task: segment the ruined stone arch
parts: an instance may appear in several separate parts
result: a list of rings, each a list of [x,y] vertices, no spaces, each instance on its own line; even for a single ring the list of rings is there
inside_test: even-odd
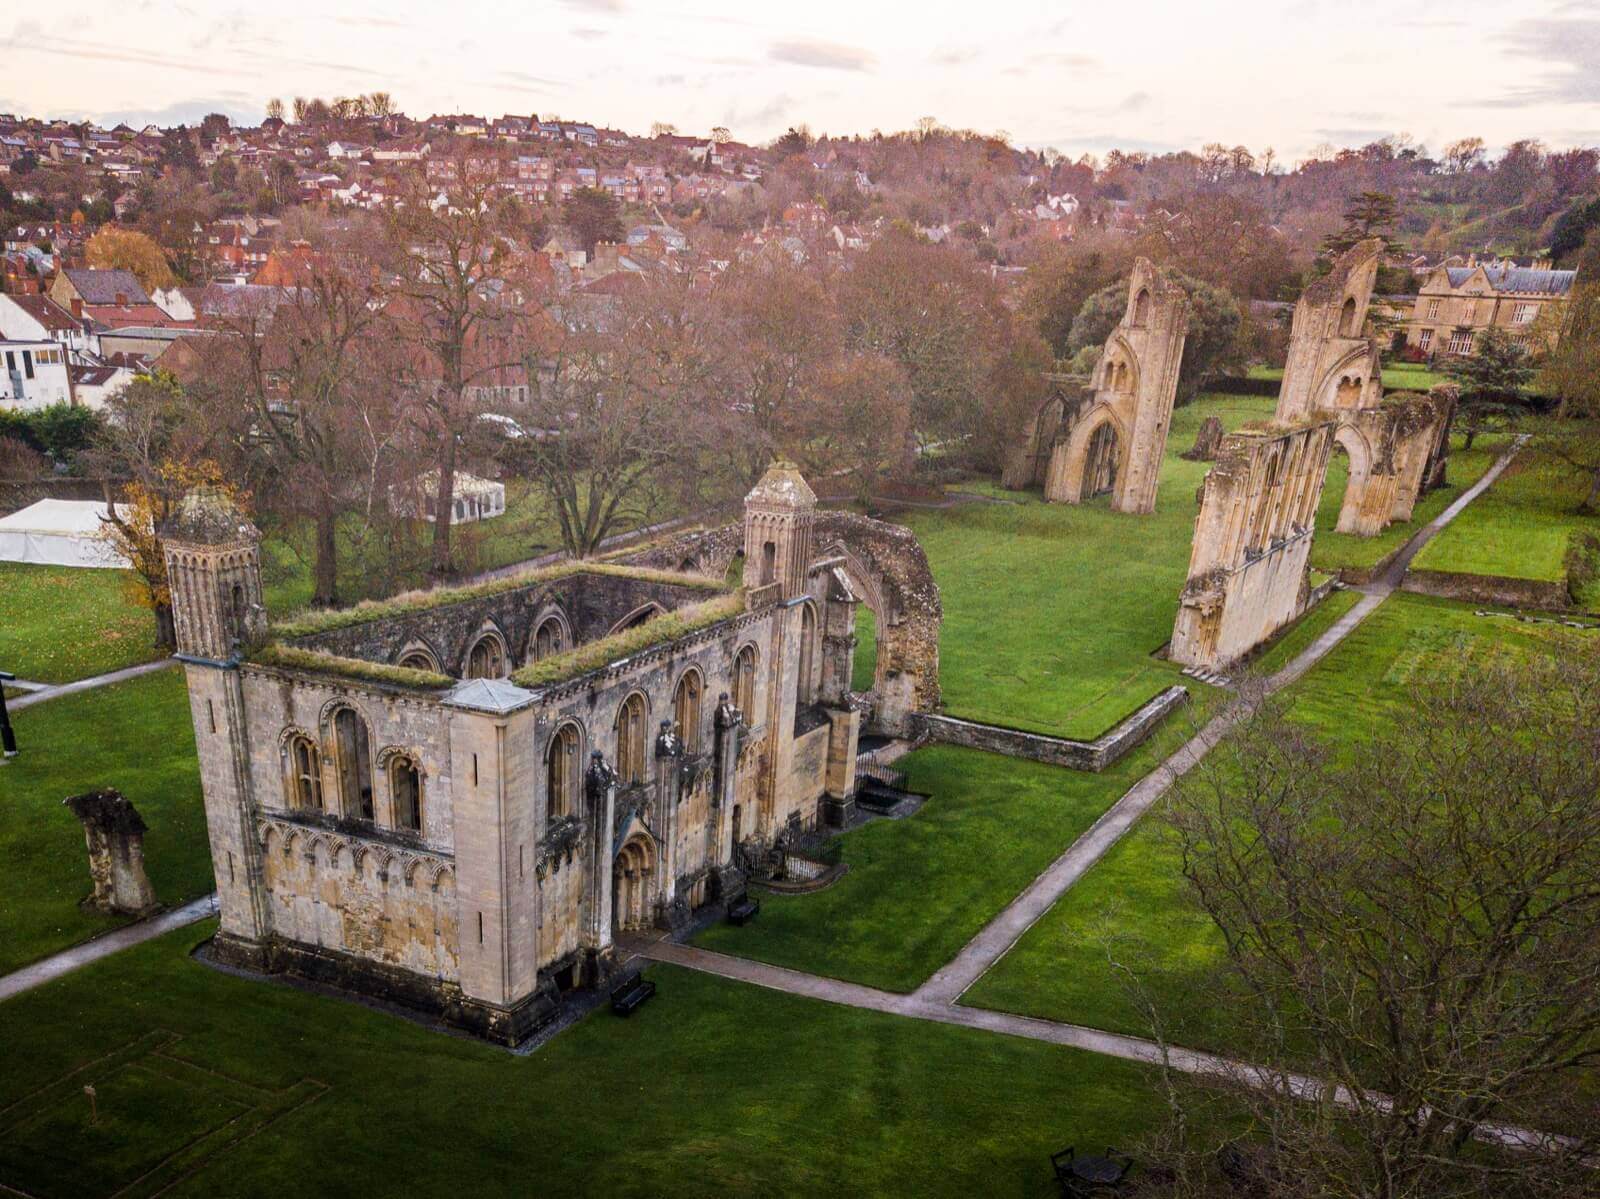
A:
[[[492,618],[486,618],[469,638],[461,656],[459,674],[462,678],[503,678],[509,675],[512,665],[509,639],[499,624]]]
[[[1355,296],[1347,296],[1341,306],[1338,327],[1338,335],[1342,337],[1355,337],[1359,331],[1357,326],[1358,304]]]
[[[616,853],[612,870],[613,901],[612,912],[614,928],[619,931],[649,928],[652,922],[656,897],[660,886],[656,847],[652,838],[642,833],[636,833],[626,840]]]
[[[1095,405],[1075,422],[1067,439],[1058,444],[1051,466],[1046,494],[1052,498],[1062,497],[1080,501],[1109,490],[1114,492],[1125,478],[1130,435],[1112,404],[1102,402]],[[1114,443],[1108,446],[1102,429],[1109,429]]]
[[[1148,287],[1140,289],[1133,302],[1130,323],[1135,327],[1143,327],[1149,324],[1151,300]]]
[[[1332,362],[1324,372],[1313,391],[1312,407],[1326,409],[1355,407],[1360,405],[1372,375],[1373,351],[1370,343],[1362,342]],[[1352,399],[1341,390],[1345,378],[1353,380],[1359,390]]]
[[[547,599],[538,606],[534,620],[530,624],[527,639],[523,649],[523,661],[527,663],[571,649],[576,644],[571,622],[562,606]]]
[[[1336,532],[1351,533],[1360,531],[1362,510],[1372,478],[1374,452],[1369,440],[1351,424],[1342,424],[1335,430],[1334,443],[1345,451],[1348,462],[1348,477],[1336,528]]]
[[[838,511],[818,512],[815,525],[815,545],[824,548],[818,560],[839,557],[852,589],[873,612],[877,623],[878,649],[872,692],[873,723],[891,734],[908,730],[911,713],[935,711],[939,704],[938,649],[943,607],[926,555],[913,533],[898,525]]]
[[[392,656],[392,660],[399,666],[442,674],[442,658],[435,648],[423,637],[412,637]]]
[[[652,601],[639,606],[616,622],[608,631],[608,636],[627,630],[665,613],[665,609],[657,602]]]
[[[852,588],[877,618],[878,651],[872,698],[874,724],[888,733],[909,732],[909,717],[916,712],[933,712],[939,705],[938,646],[943,607],[925,552],[910,529],[836,509],[816,512],[813,531],[813,563],[839,559]],[[692,554],[707,574],[723,573],[743,545],[743,527],[736,524],[687,535],[629,557],[632,564],[669,570]]]

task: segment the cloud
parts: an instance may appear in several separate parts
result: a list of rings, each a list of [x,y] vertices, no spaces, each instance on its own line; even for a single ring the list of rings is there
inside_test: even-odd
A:
[[[1092,55],[1078,53],[1053,51],[1033,54],[1028,57],[1027,62],[1033,65],[1055,66],[1081,70],[1088,69],[1098,69],[1102,65],[1100,59]]]
[[[123,45],[100,43],[82,39],[51,37],[39,33],[36,25],[20,24],[11,38],[0,41],[0,51],[12,54],[37,53],[84,61],[117,62],[199,74],[237,78],[237,67],[196,62],[191,56],[175,56],[138,50]]]
[[[1536,18],[1517,21],[1505,33],[1506,48],[1510,54],[1538,60],[1536,83],[1513,90],[1497,98],[1465,102],[1469,105],[1510,108],[1547,103],[1578,104],[1600,104],[1600,18]],[[1560,11],[1577,11],[1571,7]]]
[[[967,48],[943,50],[932,55],[931,61],[938,65],[951,66],[960,65],[972,61],[978,57],[978,53],[975,49]]]
[[[412,28],[411,23],[387,18],[371,16],[348,17],[342,16],[337,16],[332,18],[335,22],[343,25],[361,28],[390,29],[400,30]]]
[[[263,105],[232,99],[214,97],[175,102],[163,108],[130,107],[92,113],[92,119],[102,127],[111,128],[122,122],[136,129],[148,124],[166,127],[181,125],[196,126],[207,115],[214,112],[224,113],[236,124],[255,125],[264,118]]]
[[[502,70],[497,73],[497,78],[501,81],[500,85],[511,90],[522,92],[544,93],[569,87],[566,82],[535,75],[526,72],[511,70]]]
[[[769,58],[777,62],[817,68],[853,71],[865,71],[875,65],[876,59],[869,51],[840,44],[810,39],[793,39],[774,42],[769,49]]]
[[[786,115],[794,108],[795,99],[787,94],[780,94],[775,96],[763,106],[753,109],[745,109],[736,105],[728,109],[722,122],[731,128],[754,126],[760,128],[770,128],[781,122]]]
[[[1148,107],[1152,101],[1150,93],[1143,91],[1135,91],[1124,98],[1113,111],[1120,112],[1135,112],[1140,111]]]
[[[1310,131],[1317,137],[1330,142],[1347,145],[1367,145],[1393,136],[1392,129],[1351,127],[1337,128],[1321,127]]]
[[[575,37],[584,40],[597,40],[609,36],[608,31],[591,27],[572,29],[571,34]]]
[[[624,0],[561,0],[567,7],[584,11],[607,13],[622,13],[625,8]]]
[[[669,87],[682,87],[686,82],[686,76],[682,74],[665,74],[654,77],[653,81],[656,86]]]

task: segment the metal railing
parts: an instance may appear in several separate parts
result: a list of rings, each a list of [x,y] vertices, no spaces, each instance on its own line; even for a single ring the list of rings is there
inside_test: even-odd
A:
[[[883,788],[904,792],[907,786],[907,772],[888,763],[882,750],[871,750],[858,755],[856,769],[857,793],[869,782]]]

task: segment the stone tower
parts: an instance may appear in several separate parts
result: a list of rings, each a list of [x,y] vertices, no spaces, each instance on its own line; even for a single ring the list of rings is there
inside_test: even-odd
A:
[[[179,657],[224,662],[236,657],[239,648],[258,638],[266,629],[260,582],[259,533],[228,496],[215,487],[203,486],[186,495],[162,532]]]
[[[745,585],[752,590],[774,584],[780,585],[779,599],[789,602],[805,592],[812,551],[816,497],[794,464],[781,461],[773,463],[745,499]]]
[[[261,603],[258,532],[228,495],[209,485],[188,493],[162,531],[179,660],[185,665],[222,924],[214,946],[222,958],[258,969],[267,966],[262,948],[270,926],[260,879],[260,848],[250,794],[245,708],[238,668],[240,649],[265,633],[265,613]]]

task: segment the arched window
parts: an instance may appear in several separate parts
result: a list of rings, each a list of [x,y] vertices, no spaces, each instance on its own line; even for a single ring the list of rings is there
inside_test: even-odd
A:
[[[617,773],[622,786],[641,784],[645,780],[647,712],[644,697],[637,692],[626,699],[619,710],[615,726],[617,745]]]
[[[233,638],[238,641],[242,641],[245,633],[245,605],[243,588],[240,584],[234,583],[231,589],[231,600],[233,627]]]
[[[1142,327],[1148,324],[1150,307],[1150,296],[1147,289],[1141,289],[1134,302],[1132,324],[1136,327]]]
[[[343,816],[370,820],[374,818],[373,790],[369,734],[364,720],[351,708],[340,708],[333,718],[333,744],[341,810]]]
[[[1354,297],[1350,297],[1345,300],[1341,310],[1339,329],[1340,335],[1346,337],[1354,337],[1357,331],[1355,327],[1357,306]]]
[[[739,651],[734,663],[732,703],[745,717],[747,722],[752,719],[755,699],[756,650],[755,645],[747,645]]]
[[[678,733],[687,752],[693,754],[701,751],[701,720],[703,689],[703,680],[699,671],[691,668],[681,678],[674,692],[674,718],[678,727]]]
[[[290,805],[293,809],[321,811],[323,807],[320,753],[310,738],[297,733],[284,744],[283,760]]]
[[[567,723],[559,729],[551,741],[547,756],[547,781],[548,819],[553,820],[571,815],[575,809],[575,801],[579,775],[579,733],[577,727]]]
[[[436,673],[438,669],[437,663],[427,651],[419,649],[412,649],[402,656],[398,664],[403,668]]]
[[[551,615],[539,624],[534,636],[532,657],[536,660],[545,658],[562,652],[567,648],[564,628],[559,618]]]
[[[765,541],[762,548],[762,562],[759,586],[767,586],[776,581],[776,546],[774,541]]]
[[[808,704],[812,702],[812,684],[816,619],[813,606],[808,603],[802,606],[797,683],[797,697],[800,704]]]
[[[388,775],[392,799],[394,828],[402,830],[420,832],[422,827],[422,782],[419,768],[415,760],[407,755],[398,754],[391,758],[388,767]]]
[[[503,678],[507,673],[505,647],[497,633],[485,633],[473,646],[468,657],[465,678]]]

